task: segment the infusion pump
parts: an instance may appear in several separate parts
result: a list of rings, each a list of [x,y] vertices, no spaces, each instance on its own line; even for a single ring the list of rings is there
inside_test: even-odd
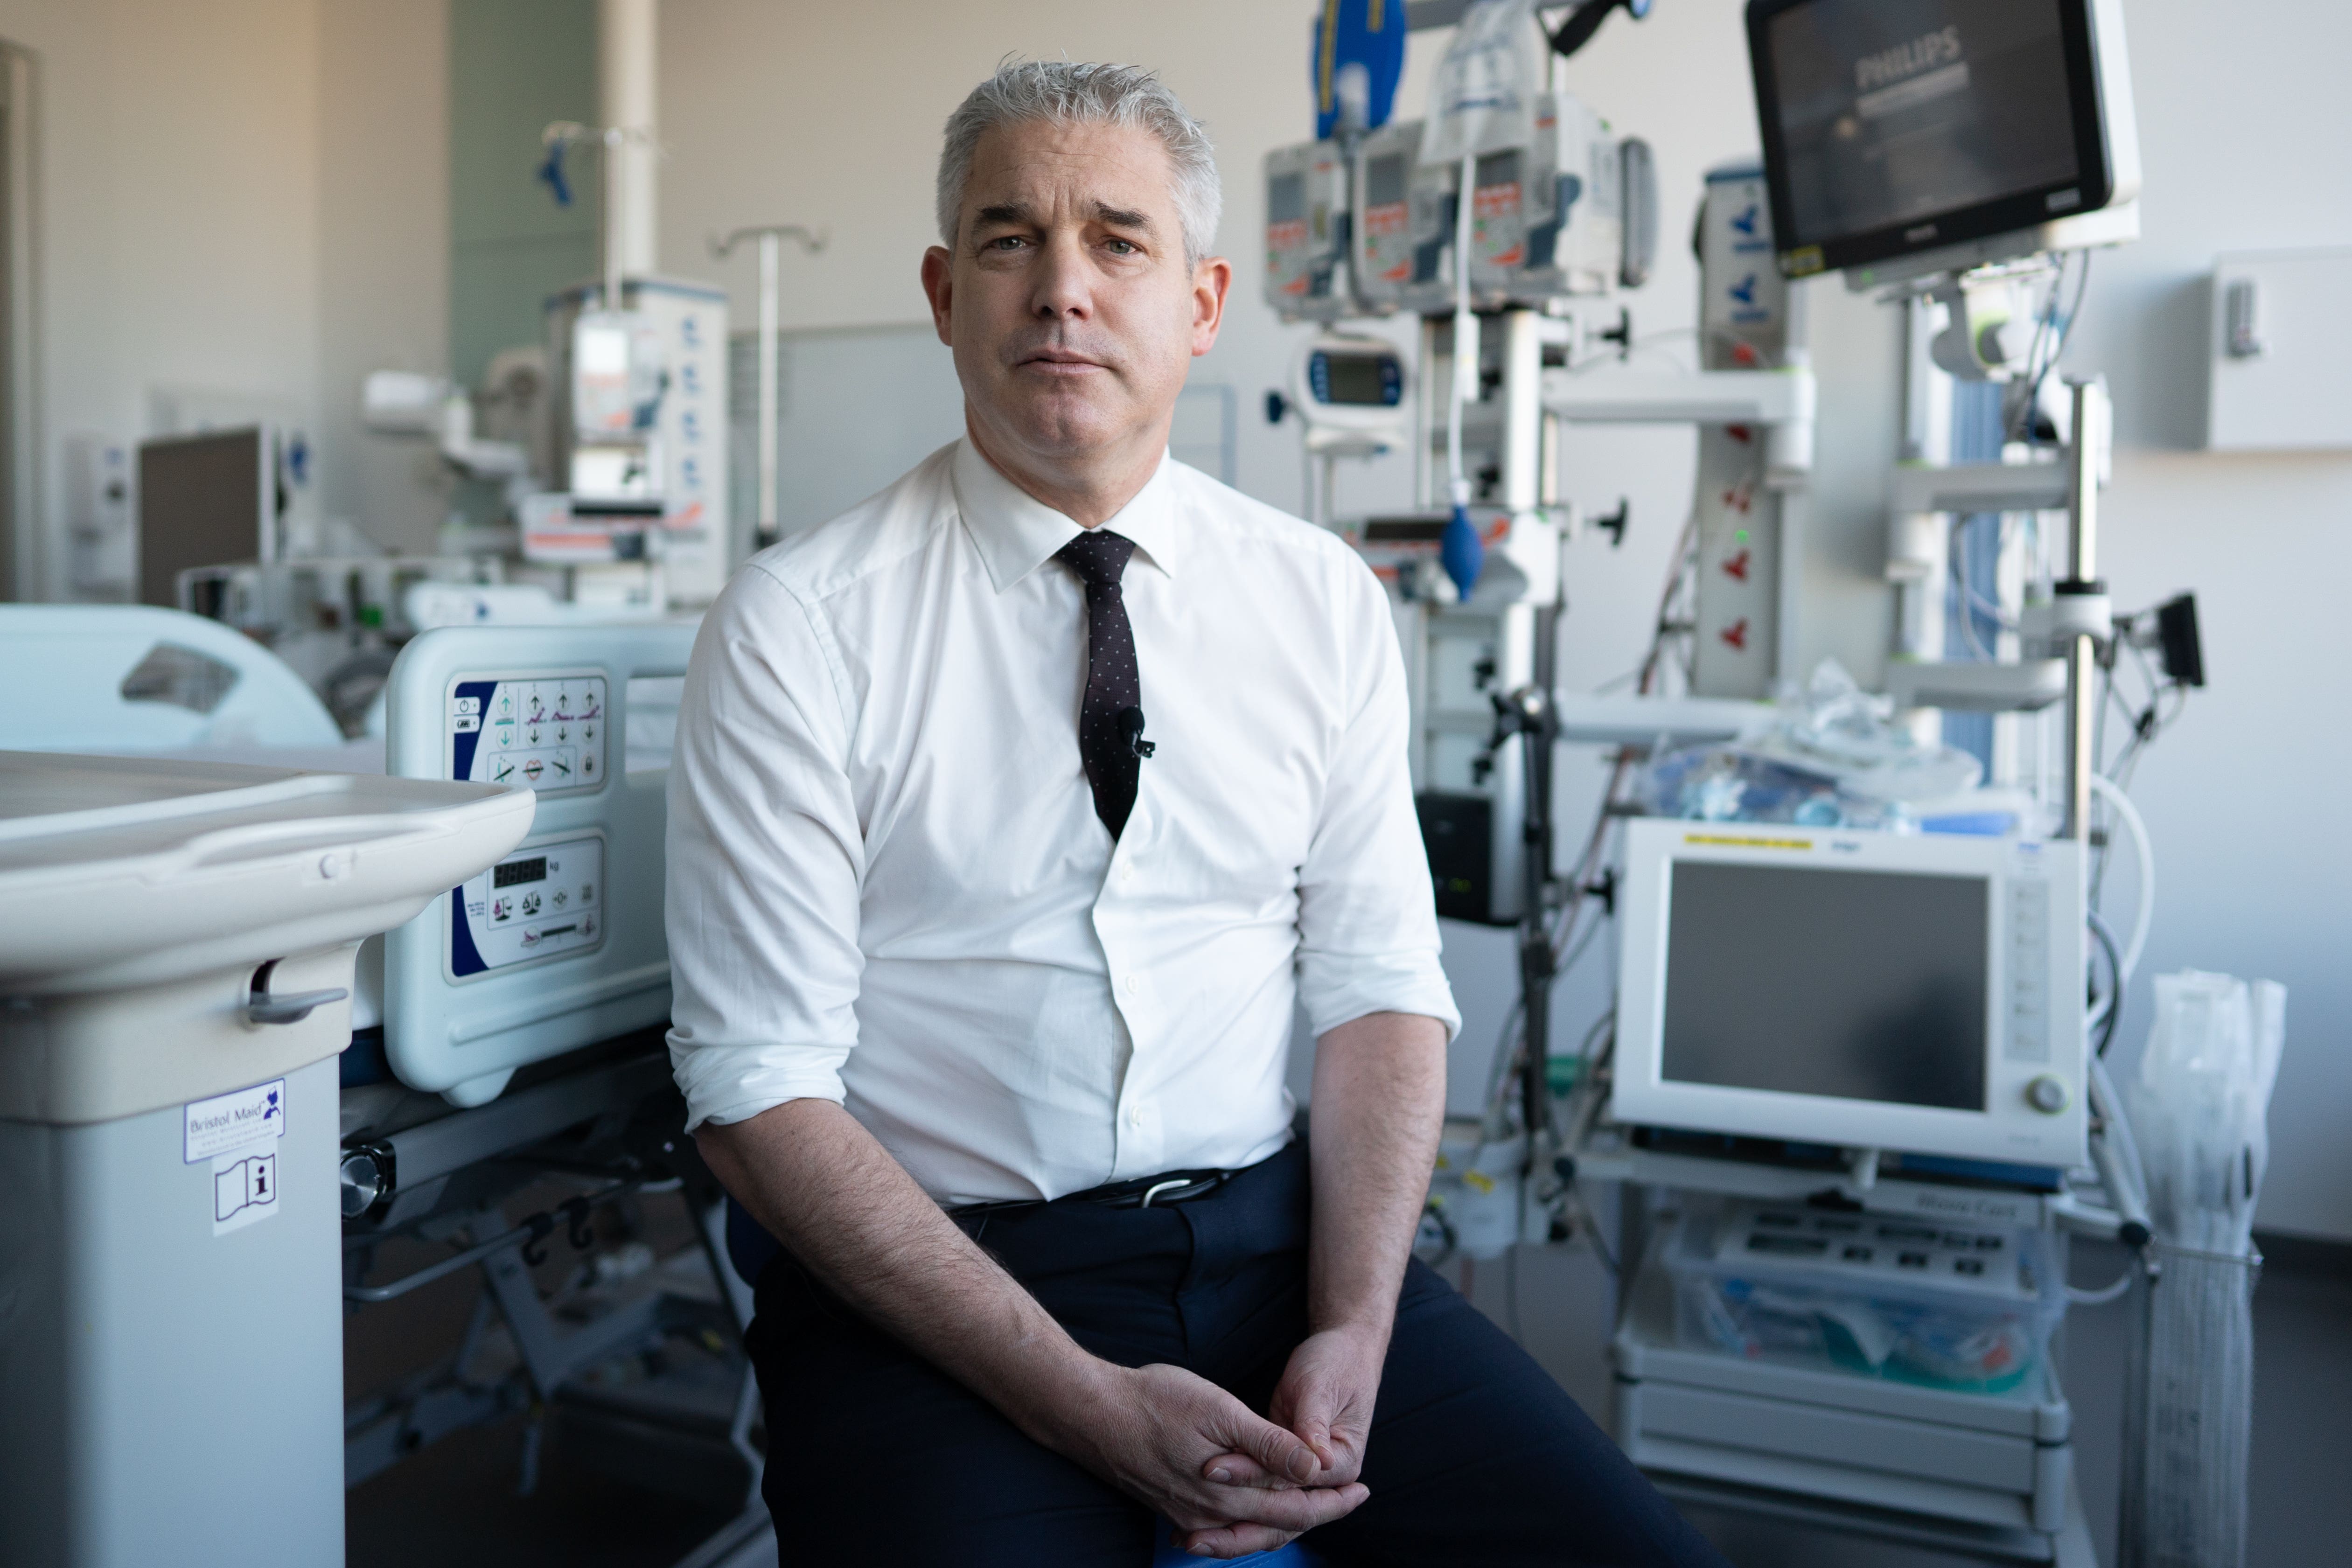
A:
[[[1363,134],[1349,148],[1334,139],[1278,148],[1266,156],[1265,298],[1286,319],[1329,321],[1342,317],[1445,311],[1453,307],[1461,164],[1421,162],[1424,121],[1397,121]],[[1604,294],[1620,283],[1635,286],[1646,277],[1655,241],[1654,175],[1646,143],[1615,137],[1607,123],[1570,92],[1539,94],[1526,141],[1480,155],[1472,166],[1472,287],[1480,309]]]

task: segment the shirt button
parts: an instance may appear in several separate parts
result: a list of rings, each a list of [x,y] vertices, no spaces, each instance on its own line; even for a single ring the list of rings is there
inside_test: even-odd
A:
[[[1124,990],[1131,996],[1137,993],[1139,988],[1139,979],[1135,976],[1130,974],[1123,978],[1121,984]]]
[[[1142,1113],[1139,1107],[1130,1107],[1126,1113],[1126,1122],[1129,1127],[1139,1127],[1143,1119]]]
[[[1130,865],[1121,867],[1118,879],[1124,883],[1132,882],[1134,875],[1134,868]]]

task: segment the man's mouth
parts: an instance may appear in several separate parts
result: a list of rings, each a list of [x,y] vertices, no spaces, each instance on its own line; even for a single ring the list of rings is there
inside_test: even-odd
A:
[[[1018,362],[1016,368],[1032,368],[1055,374],[1073,374],[1108,368],[1100,361],[1077,353],[1056,349],[1039,350]]]

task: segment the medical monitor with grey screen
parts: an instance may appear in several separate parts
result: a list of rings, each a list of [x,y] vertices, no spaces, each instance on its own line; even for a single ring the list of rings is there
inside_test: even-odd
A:
[[[1853,871],[1685,861],[1671,871],[1661,1073],[1664,1081],[1970,1111],[1985,1109],[1990,886],[1985,877]]]
[[[1784,255],[1825,249],[1830,267],[2046,220],[2104,200],[2099,169],[2081,170],[2076,110],[2061,0],[1801,0],[1764,15],[1756,43],[1759,90],[1780,211],[1777,244]]]

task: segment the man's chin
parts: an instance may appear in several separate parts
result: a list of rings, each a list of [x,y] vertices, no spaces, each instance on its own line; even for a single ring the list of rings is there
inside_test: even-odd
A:
[[[1060,395],[1020,398],[998,406],[990,423],[1024,449],[1041,457],[1075,459],[1116,444],[1132,434],[1132,422],[1123,406],[1112,406],[1117,400],[1077,396],[1065,391]]]

